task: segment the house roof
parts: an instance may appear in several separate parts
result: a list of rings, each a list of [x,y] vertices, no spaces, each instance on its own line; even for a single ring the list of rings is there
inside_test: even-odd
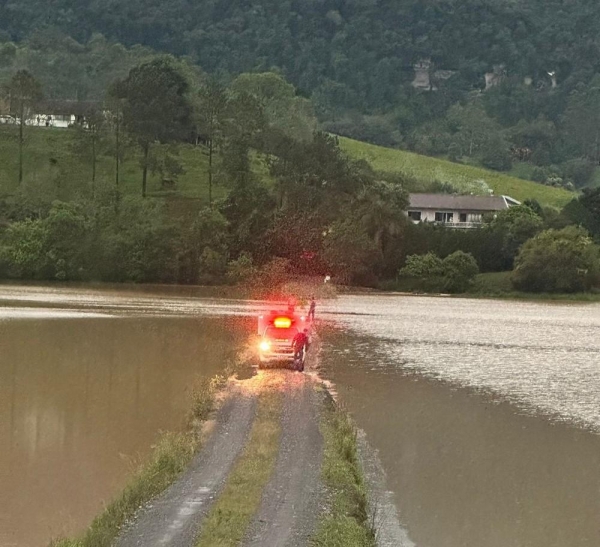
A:
[[[409,195],[409,209],[423,209],[475,211],[497,211],[509,208],[511,206],[520,204],[519,202],[507,196],[484,196],[462,195],[438,194],[427,194],[415,193]]]

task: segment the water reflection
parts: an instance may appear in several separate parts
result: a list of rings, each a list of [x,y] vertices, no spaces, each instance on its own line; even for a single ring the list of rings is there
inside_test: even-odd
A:
[[[327,334],[323,351],[325,372],[335,383],[341,397],[381,457],[400,515],[413,541],[420,547],[552,547],[600,545],[600,436],[593,433],[600,427],[600,307],[425,298],[373,297],[345,297],[332,305],[334,323],[343,329]],[[372,313],[369,317],[342,314],[346,310]]]
[[[332,312],[370,312],[370,317],[349,315],[336,316],[336,322],[357,332],[373,336],[379,340],[378,349],[388,358],[373,362],[369,355],[363,355],[373,366],[414,371],[421,375],[494,393],[535,414],[546,413],[557,419],[575,423],[600,431],[600,304],[566,305],[460,299],[379,296],[375,297],[343,297],[332,306]]]
[[[123,485],[137,458],[146,454],[160,430],[178,429],[189,406],[188,387],[196,375],[214,375],[220,370],[240,334],[233,322],[222,319],[164,317],[118,318],[88,312],[41,310],[14,315],[2,308],[0,312],[0,448],[0,545],[38,546],[46,544],[51,537],[76,533],[89,523],[102,507]]]

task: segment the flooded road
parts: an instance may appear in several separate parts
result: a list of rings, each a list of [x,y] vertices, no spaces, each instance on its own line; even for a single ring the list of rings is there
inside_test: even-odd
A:
[[[221,370],[240,337],[239,321],[227,317],[237,314],[241,303],[190,300],[173,295],[150,295],[137,292],[88,291],[9,287],[0,287],[0,540],[0,546],[34,547],[46,545],[52,537],[79,533],[115,494],[121,490],[136,463],[147,454],[162,430],[180,430],[189,407],[189,387],[195,378],[214,375]]]
[[[598,547],[600,536],[600,306],[385,296],[354,296],[341,298],[327,308],[333,329],[326,334],[323,352],[324,374],[335,382],[340,396],[380,456],[402,520],[412,541],[419,547]]]

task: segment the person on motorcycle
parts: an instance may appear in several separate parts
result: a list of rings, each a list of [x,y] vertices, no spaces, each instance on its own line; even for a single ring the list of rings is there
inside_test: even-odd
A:
[[[304,352],[308,349],[309,343],[308,333],[308,329],[304,329],[303,331],[297,333],[294,337],[292,341],[292,347],[294,351],[294,360],[298,359],[302,360]]]

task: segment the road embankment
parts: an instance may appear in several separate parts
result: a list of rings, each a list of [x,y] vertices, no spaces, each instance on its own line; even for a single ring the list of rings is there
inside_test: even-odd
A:
[[[356,430],[348,416],[337,406],[316,374],[303,374],[287,370],[265,370],[243,380],[219,378],[200,387],[195,394],[189,429],[182,433],[165,434],[148,463],[136,474],[121,496],[111,503],[80,539],[56,542],[56,547],[134,547],[147,545],[185,547],[280,545],[294,547],[311,545],[372,547],[376,545],[366,486],[358,453]],[[318,340],[307,363],[309,370],[317,368]]]

